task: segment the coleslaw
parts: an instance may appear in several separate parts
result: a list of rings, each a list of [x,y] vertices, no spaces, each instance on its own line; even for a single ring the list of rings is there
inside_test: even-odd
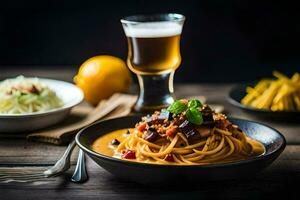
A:
[[[51,110],[57,108],[63,107],[63,101],[57,96],[55,92],[46,85],[44,83],[40,82],[38,78],[26,78],[23,76],[17,76],[19,77],[3,80],[5,81],[0,82],[0,114],[24,114]]]

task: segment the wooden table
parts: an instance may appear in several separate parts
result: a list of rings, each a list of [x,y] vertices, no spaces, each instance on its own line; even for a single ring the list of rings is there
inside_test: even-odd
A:
[[[222,198],[222,197],[243,199],[266,198],[283,196],[289,199],[299,199],[298,196],[300,176],[300,123],[274,122],[267,120],[255,119],[229,104],[226,99],[232,84],[198,84],[190,85],[176,85],[175,90],[178,97],[194,95],[205,95],[210,103],[224,104],[227,113],[235,117],[258,120],[271,126],[277,129],[285,135],[288,144],[285,150],[282,154],[273,164],[258,175],[250,177],[246,180],[235,180],[216,182],[202,182],[199,179],[199,184],[182,183],[182,186],[172,187],[165,187],[145,186],[129,182],[121,181],[111,175],[95,164],[92,160],[88,159],[87,164],[88,172],[90,177],[89,181],[84,184],[75,184],[68,181],[73,170],[69,170],[64,176],[56,178],[52,178],[42,183],[0,183],[0,199],[95,199],[153,199],[157,198],[162,199],[184,199],[182,198],[196,199]],[[62,146],[57,146],[39,143],[29,142],[22,138],[0,138],[0,167],[19,167],[31,169],[38,169],[53,165],[66,148]],[[50,77],[56,77],[70,81],[75,71],[69,70],[53,73],[55,72],[45,70],[33,71],[24,71],[25,75],[36,75]],[[10,72],[4,72],[1,76],[9,76]],[[73,162],[75,161],[76,155],[74,155]],[[12,76],[17,75],[12,73]]]

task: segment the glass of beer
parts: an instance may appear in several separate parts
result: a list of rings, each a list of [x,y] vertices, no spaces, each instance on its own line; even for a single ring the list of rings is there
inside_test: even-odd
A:
[[[148,112],[166,107],[174,102],[173,78],[175,70],[178,68],[181,62],[180,47],[180,38],[185,17],[179,14],[170,13],[168,14],[144,15],[138,15],[126,17],[121,20],[128,43],[128,51],[127,64],[131,71],[137,75],[140,88],[139,96],[134,108],[134,112]]]

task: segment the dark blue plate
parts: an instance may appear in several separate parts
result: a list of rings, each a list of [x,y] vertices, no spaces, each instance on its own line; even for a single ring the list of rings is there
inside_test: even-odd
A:
[[[255,85],[253,84],[242,84],[234,87],[230,90],[228,99],[231,104],[237,107],[250,114],[267,119],[283,120],[286,121],[286,120],[291,121],[299,121],[300,119],[300,111],[274,111],[261,109],[253,108],[255,107],[246,106],[240,103],[242,98],[246,95],[246,87],[250,85],[251,86]]]
[[[230,118],[233,123],[237,125],[250,137],[262,143],[265,147],[266,151],[264,155],[240,161],[221,164],[215,164],[200,166],[195,165],[189,166],[167,165],[147,164],[128,161],[106,156],[98,153],[91,149],[91,144],[100,136],[115,130],[124,128],[133,127],[140,120],[140,116],[128,116],[95,123],[81,130],[76,136],[76,144],[99,165],[112,174],[120,178],[140,183],[147,184],[159,183],[160,184],[173,184],[187,182],[185,183],[212,180],[217,180],[234,179],[246,177],[251,177],[256,173],[272,163],[280,154],[284,150],[286,143],[284,136],[274,129],[265,125],[255,122],[246,120]]]

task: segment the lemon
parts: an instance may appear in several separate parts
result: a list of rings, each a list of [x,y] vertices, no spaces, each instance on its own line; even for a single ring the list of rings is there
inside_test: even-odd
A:
[[[117,92],[127,92],[129,88],[131,82],[131,78],[130,73],[125,63],[122,59],[113,56],[103,55],[99,55],[91,58],[87,60],[81,65],[77,74],[74,78],[74,81],[78,87],[82,89],[84,93],[85,100],[94,105],[97,105],[100,100],[108,98],[113,94]]]

